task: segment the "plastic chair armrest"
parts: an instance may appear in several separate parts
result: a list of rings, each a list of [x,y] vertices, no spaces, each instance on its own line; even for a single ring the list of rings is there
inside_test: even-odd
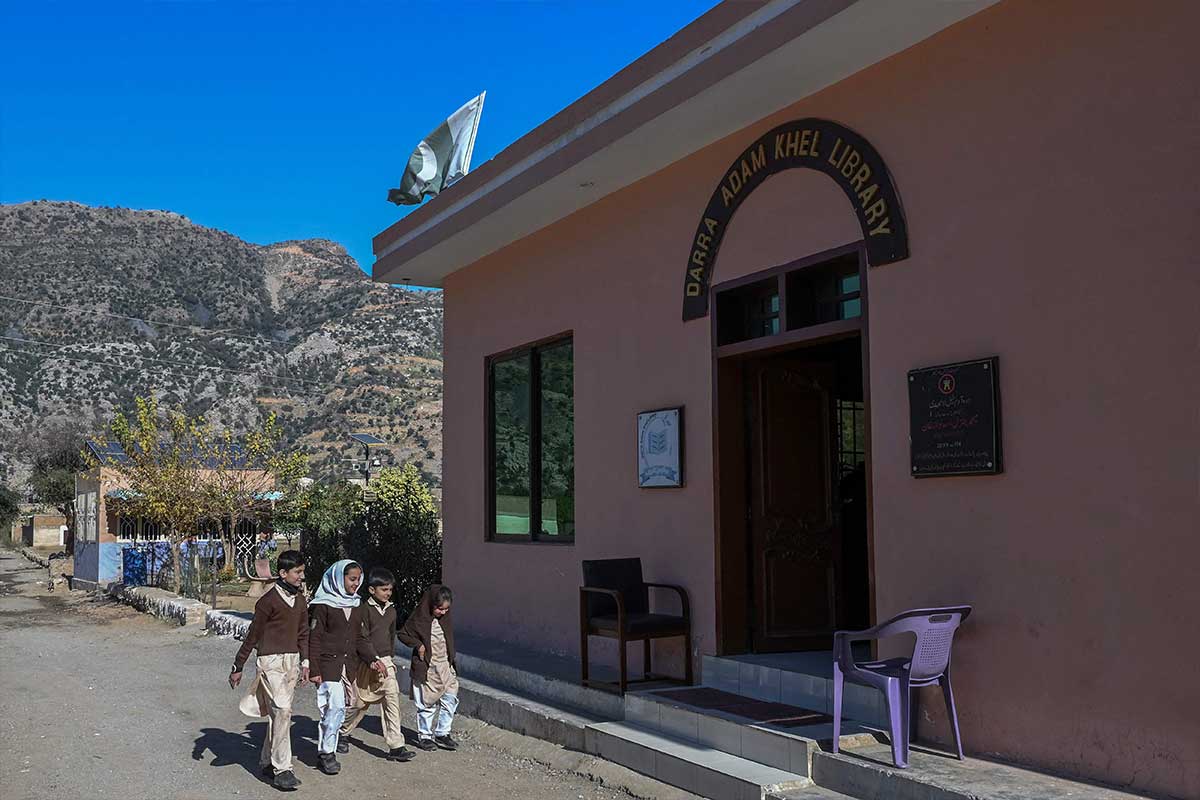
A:
[[[852,670],[855,664],[852,651],[851,643],[857,641],[868,641],[878,639],[882,630],[886,627],[886,623],[871,628],[859,631],[838,631],[834,633],[833,648],[835,658],[839,663],[844,671]]]

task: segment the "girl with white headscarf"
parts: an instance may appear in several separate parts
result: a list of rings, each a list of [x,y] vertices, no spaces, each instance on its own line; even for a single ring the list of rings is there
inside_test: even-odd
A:
[[[359,590],[362,578],[362,568],[355,561],[343,559],[330,566],[323,575],[321,583],[309,604],[311,623],[309,642],[311,681],[318,686],[317,698],[320,717],[318,751],[318,766],[325,774],[336,775],[341,769],[336,757],[339,730],[343,723],[347,707],[355,705],[353,679],[358,667],[356,649],[357,636],[362,626]]]

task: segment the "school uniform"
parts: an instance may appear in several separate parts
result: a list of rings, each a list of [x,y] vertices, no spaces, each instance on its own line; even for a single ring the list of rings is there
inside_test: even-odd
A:
[[[234,672],[241,672],[252,651],[256,649],[256,677],[239,704],[240,711],[250,717],[267,717],[267,730],[260,758],[260,766],[272,766],[276,772],[292,771],[290,725],[294,693],[301,669],[309,664],[309,629],[306,600],[299,591],[291,592],[280,581],[257,601],[253,619],[242,645],[235,657]]]
[[[405,743],[401,723],[400,693],[393,656],[395,649],[397,621],[397,613],[393,602],[381,604],[370,596],[362,608],[362,623],[359,633],[357,648],[359,663],[355,681],[358,702],[347,711],[347,717],[340,734],[346,736],[358,725],[366,714],[369,706],[376,703],[380,703],[385,743],[391,751],[401,750]],[[370,665],[382,660],[386,668],[386,674],[382,675]]]
[[[356,705],[355,688],[352,681],[359,667],[356,646],[361,623],[361,607],[343,608],[315,604],[311,606],[312,627],[310,637],[310,651],[315,670],[322,680],[318,687],[318,708],[321,714],[318,753],[335,753],[338,733],[345,719],[346,709]]]
[[[423,740],[449,736],[454,715],[458,705],[459,683],[454,665],[455,661],[452,615],[450,611],[439,619],[433,613],[440,585],[434,585],[427,590],[398,634],[399,639],[412,649],[410,694],[417,709],[419,737]],[[418,651],[419,646],[424,646],[425,657],[421,658]]]

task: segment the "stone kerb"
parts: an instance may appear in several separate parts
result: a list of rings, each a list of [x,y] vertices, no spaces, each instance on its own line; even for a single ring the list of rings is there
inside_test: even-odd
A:
[[[27,547],[22,547],[18,550],[26,559],[34,563],[43,567],[49,567],[49,560],[31,548]]]
[[[114,584],[108,588],[108,594],[142,612],[163,619],[176,621],[179,625],[203,624],[210,606],[199,601],[175,595],[166,590],[150,587],[129,587],[119,584]]]
[[[211,634],[222,636],[230,635],[238,639],[244,639],[251,621],[251,614],[247,613],[242,614],[209,609],[206,613],[206,625]]]

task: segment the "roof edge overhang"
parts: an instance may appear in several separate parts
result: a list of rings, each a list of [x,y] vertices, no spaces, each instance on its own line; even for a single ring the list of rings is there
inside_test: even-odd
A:
[[[989,6],[999,0],[905,0],[772,0],[764,3],[722,3],[441,194],[373,238],[375,281],[439,287],[446,276],[715,142],[915,44]]]

